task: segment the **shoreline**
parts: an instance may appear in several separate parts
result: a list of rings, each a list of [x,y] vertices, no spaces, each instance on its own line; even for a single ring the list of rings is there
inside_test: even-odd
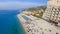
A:
[[[21,14],[19,14],[17,15],[20,22],[24,30],[25,34],[30,34],[25,32],[27,32],[25,28],[22,20],[21,21],[22,17],[21,19]]]
[[[29,16],[22,13],[18,15],[19,20],[21,20],[21,23],[26,33],[26,34],[30,34],[34,33],[32,34],[37,34],[41,33],[42,34],[42,33],[51,34],[50,31],[52,31],[52,34],[60,33],[60,27],[55,27],[57,26],[52,25],[48,22],[42,19],[34,17],[35,16],[29,15]],[[21,16],[23,15],[29,18],[30,19],[32,19],[32,21],[28,20],[27,22],[29,23],[30,21],[30,24],[29,24],[24,23],[27,21]],[[28,26],[29,29],[27,29]],[[28,30],[31,29],[30,31]],[[36,31],[35,32],[35,30],[36,30]],[[46,30],[46,31],[45,32],[45,30]],[[47,32],[47,30],[48,30],[48,31]],[[28,31],[29,31],[29,32],[28,33]],[[31,31],[32,31],[33,32],[31,32]]]
[[[18,17],[19,23],[22,27],[24,34],[26,34],[25,30],[22,23]]]

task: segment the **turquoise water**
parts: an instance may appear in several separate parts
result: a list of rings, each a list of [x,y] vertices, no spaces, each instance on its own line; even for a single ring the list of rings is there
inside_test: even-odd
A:
[[[17,11],[13,12],[15,11],[8,12],[6,9],[6,12],[2,11],[2,13],[0,10],[0,34],[25,34],[25,33],[18,19],[17,15],[19,12]]]

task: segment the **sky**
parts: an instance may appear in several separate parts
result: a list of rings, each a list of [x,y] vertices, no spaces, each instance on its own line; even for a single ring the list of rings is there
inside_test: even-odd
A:
[[[39,6],[46,5],[47,4],[47,0],[0,0],[0,10],[14,10],[18,9],[27,8]]]

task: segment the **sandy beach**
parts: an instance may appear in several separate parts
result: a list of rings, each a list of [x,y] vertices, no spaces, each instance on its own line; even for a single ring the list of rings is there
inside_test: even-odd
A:
[[[28,16],[28,15],[21,13],[23,14],[19,14],[18,17],[21,22],[22,25],[26,33],[27,34],[60,34],[60,27],[55,26],[55,25],[48,22],[40,18],[35,17],[31,15]],[[27,17],[28,19],[29,20],[24,19],[23,16]]]

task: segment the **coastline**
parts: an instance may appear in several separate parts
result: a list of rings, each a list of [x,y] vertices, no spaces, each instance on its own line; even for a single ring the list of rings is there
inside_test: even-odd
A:
[[[24,34],[26,34],[25,30],[20,19],[18,18],[20,26],[22,26],[22,27]]]
[[[33,34],[39,34],[40,33],[40,34],[46,33],[46,34],[51,34],[51,31],[52,31],[52,34],[60,33],[59,29],[60,30],[60,27],[56,27],[57,26],[51,25],[50,23],[40,18],[36,18],[36,17],[30,15],[29,16],[22,13],[18,15],[18,17],[21,22],[21,23],[26,33],[26,34],[32,34],[33,33]],[[30,24],[27,24],[25,23],[27,21],[22,16],[22,15],[27,16],[29,19],[32,19],[32,21],[29,21],[30,22]],[[37,30],[34,32],[29,31],[29,29],[27,29],[27,27],[33,30],[32,31],[34,30]],[[32,27],[32,24],[33,24],[33,27]],[[49,30],[47,31],[47,30]],[[29,31],[29,32],[28,31]]]
[[[25,32],[27,32],[23,23],[25,22],[22,21],[24,21],[21,17],[22,14],[21,13],[17,15],[20,22],[22,26],[25,33],[26,34],[30,34]],[[22,19],[22,20],[21,21],[21,19]]]

